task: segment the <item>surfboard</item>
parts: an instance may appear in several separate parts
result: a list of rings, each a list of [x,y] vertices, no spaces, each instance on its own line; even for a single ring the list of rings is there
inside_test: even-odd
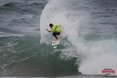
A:
[[[60,40],[52,40],[52,44],[53,48],[57,48],[60,43]]]

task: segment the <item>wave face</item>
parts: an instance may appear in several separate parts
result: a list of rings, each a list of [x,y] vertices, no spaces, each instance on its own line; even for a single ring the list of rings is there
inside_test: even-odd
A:
[[[40,43],[40,32],[39,26],[40,22],[39,22],[42,11],[47,3],[47,0],[0,0],[0,76],[15,77],[28,77],[49,76],[63,76],[74,75],[78,74],[77,67],[75,64],[76,60],[77,59],[73,57],[69,58],[63,58],[65,57],[69,57],[62,53],[61,49],[63,48],[65,48],[61,45],[58,50],[53,49],[51,45],[41,44]]]
[[[62,29],[62,36],[61,34],[62,41],[62,45],[66,46],[65,47],[64,53],[69,52],[69,53],[72,57],[76,57],[79,59],[80,57],[80,63],[79,61],[75,61],[80,65],[77,69],[83,74],[94,75],[102,74],[101,71],[102,69],[106,68],[110,68],[115,70],[116,71],[117,71],[117,60],[115,60],[117,56],[117,12],[116,7],[117,9],[117,1],[115,0],[71,0],[49,0],[42,13],[40,21],[40,29],[41,39],[41,43],[45,43],[49,44],[51,39],[51,38],[46,30],[47,27],[50,22],[51,22],[54,24],[60,24]],[[114,74],[117,75],[116,73]]]
[[[76,58],[73,58],[65,59],[61,57],[65,57],[65,55],[64,54],[60,54],[62,53],[61,50],[55,50],[50,46],[52,45],[41,44],[40,46],[40,38],[37,34],[37,36],[26,36],[20,37],[22,36],[16,37],[18,36],[12,37],[0,37],[0,46],[1,44],[0,51],[0,76],[4,76],[13,77],[13,76],[18,77],[32,77],[45,76],[43,77],[50,76],[63,76],[74,75],[78,73],[77,68],[74,64],[75,64]]]

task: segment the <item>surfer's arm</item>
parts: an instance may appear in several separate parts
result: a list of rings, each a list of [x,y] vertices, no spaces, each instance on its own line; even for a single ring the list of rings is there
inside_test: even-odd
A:
[[[49,32],[51,32],[51,30],[45,29]]]

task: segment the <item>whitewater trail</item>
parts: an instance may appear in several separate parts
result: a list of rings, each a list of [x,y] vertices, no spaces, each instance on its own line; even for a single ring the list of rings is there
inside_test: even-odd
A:
[[[88,1],[82,0],[84,1],[78,0],[73,1],[69,0],[49,0],[42,13],[40,21],[40,29],[41,39],[41,43],[45,43],[49,44],[51,43],[47,41],[51,41],[51,35],[45,30],[49,27],[47,27],[50,22],[54,24],[60,24],[62,29],[62,37],[67,39],[70,43],[67,44],[72,44],[72,47],[75,47],[75,50],[78,56],[80,56],[80,61],[81,59],[80,65],[79,63],[80,67],[78,69],[81,73],[86,74],[94,75],[101,74],[101,70],[105,68],[111,68],[117,71],[116,65],[117,67],[117,61],[115,60],[117,56],[116,38],[115,39],[111,38],[108,39],[102,38],[97,39],[93,40],[93,35],[92,34],[101,34],[105,35],[105,33],[108,34],[104,27],[99,26],[99,28],[95,27],[99,25],[101,25],[96,22],[101,20],[97,17],[99,19],[94,19],[91,17],[96,15],[91,15],[92,12],[99,12],[93,8],[95,6],[90,4]],[[96,32],[91,28],[97,28],[97,30]],[[75,52],[71,50],[70,51],[72,56],[72,52]],[[87,38],[88,34],[89,35],[88,39],[89,38],[88,40]],[[110,30],[108,27],[107,30]],[[89,39],[90,35],[91,35],[91,38],[90,38]],[[110,33],[112,32],[110,31],[109,31]],[[97,25],[94,25],[95,24]],[[101,33],[98,33],[99,32]]]

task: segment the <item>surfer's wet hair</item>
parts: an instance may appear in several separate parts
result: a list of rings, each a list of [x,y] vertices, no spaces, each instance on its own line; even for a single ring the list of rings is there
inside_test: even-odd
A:
[[[54,25],[51,23],[48,25],[51,27]]]

